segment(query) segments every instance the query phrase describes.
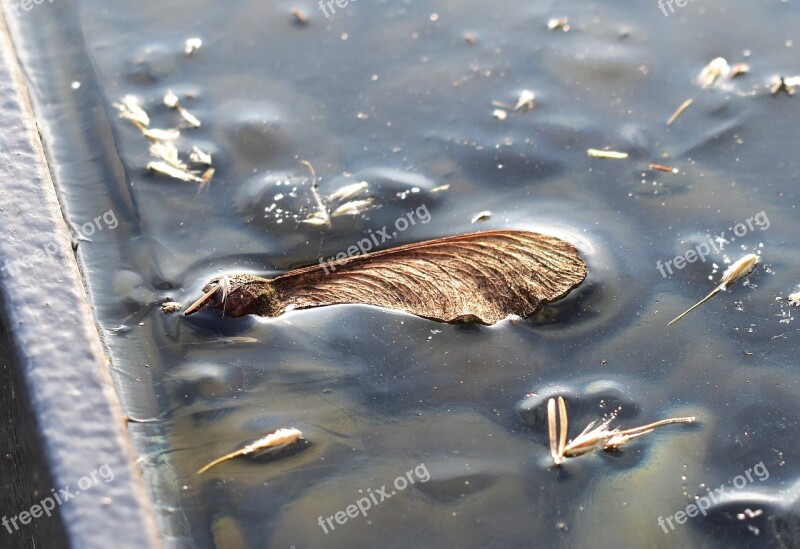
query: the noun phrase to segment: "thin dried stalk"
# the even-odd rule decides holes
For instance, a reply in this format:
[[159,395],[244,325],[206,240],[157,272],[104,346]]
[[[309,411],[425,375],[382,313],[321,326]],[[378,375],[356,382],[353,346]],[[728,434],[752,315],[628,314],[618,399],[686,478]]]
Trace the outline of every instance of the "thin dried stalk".
[[615,151],[592,149],[587,149],[587,155],[593,158],[608,159],[625,159],[629,157],[628,153]]
[[711,291],[708,295],[668,323],[673,325],[684,317],[689,313],[709,300],[719,292],[727,290],[727,286],[750,274],[757,264],[759,260],[759,256],[752,254],[748,254],[740,259],[729,267],[724,273],[721,281],[718,286]]
[[674,168],[661,164],[655,163],[651,163],[649,166],[650,169],[664,172],[673,173],[678,173],[678,169]]
[[696,418],[692,417],[670,418],[658,421],[642,426],[624,430],[617,428],[610,428],[610,423],[615,419],[614,415],[600,422],[596,420],[591,422],[579,435],[567,443],[568,418],[564,399],[559,395],[558,400],[559,419],[556,419],[556,399],[548,399],[548,428],[550,447],[550,454],[556,466],[560,465],[565,458],[576,457],[595,450],[615,450],[631,440],[652,432],[659,427],[672,424],[685,423],[693,423]]
[[572,440],[566,445],[564,453],[565,457],[575,457],[591,451],[603,448],[607,440],[615,436],[619,433],[618,429],[608,429],[613,417],[598,424],[596,420],[591,422],[576,438]]
[[687,108],[693,104],[695,98],[689,98],[681,104],[675,112],[671,115],[667,121],[667,125],[671,125]]
[[555,464],[560,466],[562,454],[558,453],[557,423],[558,423],[556,415],[556,399],[550,398],[547,405],[548,428],[550,447],[550,454]]
[[548,423],[549,429],[550,451],[552,459],[557,466],[562,463],[565,455],[565,450],[567,439],[568,421],[565,403],[563,397],[559,396],[557,401],[558,405],[558,418],[556,415],[556,400],[551,397],[548,401]]
[[559,396],[558,399],[559,417],[561,426],[558,447],[558,454],[562,459],[565,454],[568,431],[568,419],[565,402],[563,397]]
[[316,202],[318,210],[314,217],[319,219],[323,219],[326,226],[330,228],[331,226],[330,216],[317,190],[317,179],[315,170],[312,164],[305,160],[301,160],[300,163],[307,167],[311,173],[312,179],[312,184],[311,186],[312,194]]
[[197,473],[201,474],[221,463],[242,456],[255,453],[262,453],[266,451],[277,451],[287,447],[301,440],[303,435],[299,430],[292,428],[282,428],[240,449],[215,459],[198,470]]

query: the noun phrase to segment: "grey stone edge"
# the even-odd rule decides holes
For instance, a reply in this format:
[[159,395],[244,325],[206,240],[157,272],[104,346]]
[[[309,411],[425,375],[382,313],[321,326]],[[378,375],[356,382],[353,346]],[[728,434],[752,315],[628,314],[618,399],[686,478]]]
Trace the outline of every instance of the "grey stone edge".
[[0,271],[0,299],[2,320],[10,333],[16,363],[31,406],[53,488],[71,487],[74,492],[78,480],[106,464],[113,472],[113,481],[100,482],[58,507],[70,546],[84,548],[153,548],[161,546],[154,517],[132,449],[105,356],[48,167],[26,87],[3,15],[0,9],[0,231],[0,266],[35,259],[34,264],[16,275],[8,269]]

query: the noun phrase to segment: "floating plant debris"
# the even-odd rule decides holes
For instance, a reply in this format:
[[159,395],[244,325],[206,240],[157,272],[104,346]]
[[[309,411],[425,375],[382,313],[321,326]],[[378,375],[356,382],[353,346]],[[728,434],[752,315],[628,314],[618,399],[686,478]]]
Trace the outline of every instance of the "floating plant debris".
[[[747,74],[750,70],[750,66],[745,63],[737,63],[732,66],[728,64],[727,59],[718,56],[702,69],[695,82],[704,90],[712,87],[719,82],[720,78],[732,79],[742,75]],[[669,118],[666,125],[671,125],[686,109],[694,103],[695,98],[689,98],[683,102]]]
[[324,225],[331,228],[331,222],[329,213],[320,196],[317,189],[318,184],[317,179],[316,172],[313,166],[309,161],[301,160],[300,163],[307,167],[311,174],[312,181],[311,190],[317,206],[317,211],[307,219],[304,222],[316,225]]
[[691,98],[683,102],[669,118],[667,121],[667,125],[671,125],[687,108],[693,104],[694,100],[695,99]]
[[498,108],[494,110],[492,114],[496,119],[501,120],[501,121],[506,119],[508,114],[507,111]]
[[188,182],[198,182],[202,183],[203,179],[193,174],[175,167],[169,163],[164,161],[155,161],[147,164],[147,169],[154,172]]
[[770,92],[774,95],[782,91],[790,95],[795,95],[796,87],[800,85],[800,76],[789,77],[779,76],[772,81],[770,85]]
[[789,295],[788,298],[790,304],[794,306],[800,306],[800,292],[796,292],[794,293]]
[[[564,398],[559,396],[557,400],[552,398],[548,400],[547,412],[549,440],[551,457],[557,466],[563,462],[565,458],[576,457],[595,450],[615,450],[626,443],[633,439],[651,432],[655,429],[666,425],[682,423],[692,423],[697,419],[693,417],[670,418],[645,425],[625,430],[617,428],[610,429],[610,423],[615,419],[615,415],[601,421],[593,421],[576,437],[567,443],[568,425],[568,417]],[[558,405],[558,417],[556,413],[556,401]]]
[[308,18],[306,14],[302,10],[298,8],[292,8],[291,13],[294,17],[296,22],[301,25],[306,25],[308,22]]
[[567,33],[570,29],[568,17],[559,17],[557,18],[551,18],[547,24],[547,28],[552,31],[560,29]]
[[187,56],[191,56],[195,52],[202,46],[202,39],[194,37],[196,38],[190,38],[185,41],[184,52]]
[[[565,455],[567,436],[567,428],[568,420],[564,398],[560,396],[558,398],[558,405],[559,415],[557,420],[555,412],[556,402],[552,397],[548,401],[548,428],[550,444],[550,453],[553,460],[556,465],[560,465]],[[559,424],[562,429],[557,429]]]
[[201,126],[200,120],[183,107],[180,102],[178,97],[170,89],[165,95],[163,99],[164,105],[172,109],[176,109],[184,120],[192,127],[196,128]]
[[669,325],[676,323],[693,310],[706,302],[719,292],[727,290],[727,286],[746,276],[751,273],[759,261],[759,256],[752,254],[748,254],[737,261],[726,269],[718,286],[711,291],[707,296],[695,304],[673,320],[669,322]]
[[212,165],[212,159],[211,154],[203,151],[196,146],[194,146],[190,155],[190,161],[199,164],[210,166]]
[[336,208],[329,216],[333,218],[344,215],[357,215],[361,213],[373,203],[372,199],[366,199],[362,200],[357,200],[348,202]]
[[697,79],[698,84],[703,88],[709,88],[722,76],[726,76],[731,72],[731,68],[726,59],[719,57],[714,59],[707,65],[703,68]]
[[588,149],[587,152],[588,156],[593,158],[608,159],[625,159],[629,157],[628,153],[608,150]]
[[664,165],[655,163],[651,163],[649,166],[650,169],[665,172],[674,173],[678,173],[678,169],[674,168]]
[[142,132],[145,137],[154,141],[169,141],[178,139],[180,136],[180,131],[176,129],[157,129],[155,128],[151,129],[143,129]]
[[120,111],[120,117],[131,121],[142,131],[149,126],[150,120],[148,114],[140,106],[137,98],[132,95],[126,95],[121,99],[119,103],[114,103],[111,105]]
[[150,145],[149,150],[151,156],[167,163],[173,167],[184,171],[188,170],[188,166],[180,159],[178,150],[173,143],[159,141],[155,141]]
[[744,75],[750,72],[750,66],[745,63],[736,63],[731,67],[729,72],[727,76],[730,79],[736,78],[740,76]]
[[[179,149],[171,142],[180,138],[181,132],[177,128],[159,129],[149,127],[150,119],[146,111],[140,106],[137,97],[130,95],[125,95],[120,102],[112,105],[120,111],[120,117],[132,121],[145,137],[152,141],[148,152],[157,160],[146,165],[148,170],[183,181],[200,183],[201,191],[209,184],[213,177],[215,171],[211,164],[211,156],[195,146],[189,156],[189,162],[194,164],[208,166],[204,171],[190,168],[180,157]],[[172,91],[168,91],[163,98],[164,105],[177,110],[181,116],[192,128],[198,128],[201,124],[200,120],[183,108],[177,96]]]
[[534,100],[535,98],[534,93],[529,90],[524,90],[520,92],[520,94],[517,103],[515,104],[514,109],[516,111],[523,109],[526,111],[532,110],[534,106]]
[[327,197],[327,202],[350,200],[351,199],[367,190],[369,185],[366,181],[343,186]]
[[561,299],[585,280],[587,268],[574,246],[558,238],[525,231],[501,230],[459,235],[411,244],[305,267],[271,279],[245,274],[229,275],[229,290],[223,294],[219,278],[212,279],[203,289],[205,295],[187,309],[184,314],[191,315],[208,304],[234,317],[250,314],[275,317],[289,310],[340,304],[363,304],[398,310],[443,322],[476,322],[491,325],[510,316],[528,317],[542,305]]
[[491,213],[491,212],[487,210],[488,211],[483,211],[477,214],[473,217],[471,221],[472,223],[476,223],[486,221],[490,219],[492,214]]
[[196,473],[201,474],[222,463],[238,457],[253,454],[258,455],[262,455],[267,452],[276,452],[302,440],[302,433],[298,430],[294,428],[282,428],[235,451],[214,460],[199,469]]
[[167,301],[161,305],[161,309],[164,314],[172,314],[176,313],[180,311],[182,307],[179,303],[172,301]]

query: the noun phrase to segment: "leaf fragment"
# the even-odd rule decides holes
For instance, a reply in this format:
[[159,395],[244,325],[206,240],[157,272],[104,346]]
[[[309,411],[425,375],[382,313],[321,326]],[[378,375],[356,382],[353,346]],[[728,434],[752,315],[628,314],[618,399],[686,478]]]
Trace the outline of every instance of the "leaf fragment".
[[[558,238],[525,231],[500,230],[465,234],[416,243],[312,265],[269,279],[247,274],[231,275],[225,311],[228,316],[237,317],[249,314],[276,317],[288,310],[342,304],[363,304],[398,310],[443,322],[476,322],[491,325],[510,316],[528,317],[544,304],[561,299],[585,280],[587,268],[574,246]],[[205,295],[186,310],[185,315],[193,314],[207,304],[218,309],[223,309],[217,277],[204,287]]]

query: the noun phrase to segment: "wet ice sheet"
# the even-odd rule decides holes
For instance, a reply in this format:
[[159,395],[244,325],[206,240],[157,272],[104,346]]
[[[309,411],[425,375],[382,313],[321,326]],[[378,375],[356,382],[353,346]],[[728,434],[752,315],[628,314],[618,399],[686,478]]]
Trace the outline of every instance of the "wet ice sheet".
[[[286,3],[141,3],[127,7],[84,1],[38,6],[15,23],[70,221],[78,226],[112,208],[120,227],[96,233],[79,247],[127,414],[158,421],[130,425],[165,531],[182,546],[330,545],[527,545],[534,543],[710,546],[722,538],[730,546],[793,540],[798,414],[794,310],[774,299],[797,288],[796,161],[793,149],[795,98],[770,95],[763,85],[775,74],[795,71],[798,11],[789,4],[731,8],[720,2],[693,3],[666,19],[655,4],[618,2],[536,5],[520,2],[352,3],[330,20],[307,4],[308,25],[298,25]],[[163,316],[158,305],[169,297],[188,302],[210,276],[243,269],[269,274],[330,257],[424,203],[432,219],[398,235],[392,245],[473,230],[472,217],[487,209],[493,213],[480,229],[513,227],[558,233],[578,243],[590,267],[589,279],[574,295],[525,322],[492,327],[450,326],[367,307],[339,307],[289,314],[274,320]],[[533,403],[555,386],[563,389],[577,426],[619,404],[621,420],[632,426],[671,415],[698,415],[698,426],[656,432],[617,454],[593,454],[555,471],[548,461],[546,426]],[[147,173],[147,141],[109,106],[127,93],[138,95],[159,128],[175,122],[176,113],[161,104],[168,89],[204,124],[182,132],[182,148],[210,151],[218,172],[207,190]],[[304,159],[314,163],[323,194],[365,180],[380,208],[340,218],[327,229],[298,222],[313,206]],[[272,463],[233,460],[199,478],[193,473],[206,462],[284,425],[301,428],[311,445]],[[736,500],[665,534],[657,522],[763,460],[771,478],[747,484]],[[669,330],[666,322],[712,289],[711,272],[762,244],[765,268]],[[326,535],[317,522],[424,462],[431,476]],[[722,251],[662,278],[657,266],[764,210],[771,227],[752,231]],[[704,65],[718,55],[752,64],[751,74],[701,92],[694,80]],[[493,100],[513,106],[524,89],[535,93],[535,108],[496,119]],[[590,147],[627,152],[624,161],[589,158]],[[669,128],[665,120],[689,96],[696,100]],[[548,19],[568,15],[569,32],[547,30]],[[183,49],[191,36],[204,44],[188,58]],[[677,174],[649,170],[653,161],[679,168]]]

